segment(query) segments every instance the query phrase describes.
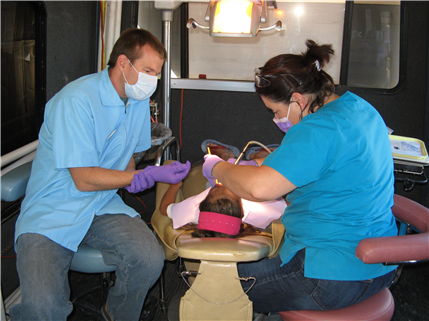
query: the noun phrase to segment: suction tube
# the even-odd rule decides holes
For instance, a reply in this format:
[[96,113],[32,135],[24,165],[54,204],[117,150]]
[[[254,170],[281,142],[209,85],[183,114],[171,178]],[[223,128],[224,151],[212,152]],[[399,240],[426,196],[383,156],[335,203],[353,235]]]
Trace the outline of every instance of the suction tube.
[[249,141],[240,154],[236,160],[234,164],[235,165],[236,165],[241,161],[244,156],[246,152],[249,147],[250,146],[255,144],[258,145],[264,149],[269,153],[271,153],[271,150],[261,143],[256,141]]

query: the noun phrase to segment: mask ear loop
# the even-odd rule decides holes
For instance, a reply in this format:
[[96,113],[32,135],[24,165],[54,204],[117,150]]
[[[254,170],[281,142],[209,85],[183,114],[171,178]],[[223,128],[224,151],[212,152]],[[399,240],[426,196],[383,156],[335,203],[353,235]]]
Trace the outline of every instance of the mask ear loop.
[[[304,119],[303,118],[303,109],[301,107],[300,103],[297,101],[293,101],[295,102],[299,105],[300,109],[300,120]],[[305,110],[305,107],[304,108]]]
[[126,83],[128,84],[128,82],[123,71],[122,72],[123,76]]
[[288,113],[286,117],[288,118],[286,119],[289,119],[290,122],[289,116],[291,108],[291,104],[296,101],[291,101],[289,104]]
[[133,65],[129,59],[128,60],[128,61],[133,68],[138,74],[139,72]]
[[300,120],[304,119],[303,118],[303,111],[299,102],[297,101],[290,101],[289,106],[289,110],[287,118],[289,119],[290,105],[293,103],[297,103],[299,105],[300,109],[301,113],[300,111]]
[[[129,64],[130,64],[135,71],[139,74],[138,70],[134,67],[130,60],[128,59]],[[123,71],[122,72],[123,76],[126,83],[129,84],[127,80]]]

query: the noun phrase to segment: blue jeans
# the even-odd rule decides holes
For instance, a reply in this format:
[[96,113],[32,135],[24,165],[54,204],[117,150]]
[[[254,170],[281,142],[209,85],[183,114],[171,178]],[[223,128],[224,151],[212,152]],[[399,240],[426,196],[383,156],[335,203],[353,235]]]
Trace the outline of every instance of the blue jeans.
[[[95,216],[92,224],[82,242],[101,250],[104,262],[109,265],[116,265],[116,284],[109,291],[107,302],[109,313],[114,320],[138,320],[140,315],[147,292],[159,277],[163,267],[165,255],[155,236],[139,216],[132,218],[123,214]],[[73,308],[70,299],[70,290],[68,282],[68,272],[74,253],[40,234],[29,233],[20,235],[17,241],[17,267],[20,279],[22,302],[11,309],[11,316],[13,321],[24,320],[65,320]]]
[[[308,278],[304,277],[304,269],[305,249],[298,252],[290,262],[282,266],[280,257],[253,262],[238,264],[238,273],[240,277],[247,277],[251,276],[256,277],[256,281],[255,285],[247,294],[253,303],[254,311],[263,313],[293,310],[326,310],[337,309],[352,305],[362,301],[381,290],[390,284],[393,279],[395,274],[395,270],[383,276],[373,279],[362,281],[337,281]],[[242,285],[245,292],[250,286],[252,281],[242,281]]]

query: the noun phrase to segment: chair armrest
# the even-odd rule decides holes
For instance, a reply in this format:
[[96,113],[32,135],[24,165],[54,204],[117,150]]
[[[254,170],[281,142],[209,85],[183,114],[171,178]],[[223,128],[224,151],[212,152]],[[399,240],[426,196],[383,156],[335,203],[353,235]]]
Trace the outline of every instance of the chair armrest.
[[355,252],[356,256],[365,263],[369,264],[378,263],[388,263],[405,261],[422,260],[429,259],[429,235],[427,232],[420,234],[406,235],[387,237],[368,238],[359,242]]
[[422,233],[429,231],[429,209],[422,205],[412,200],[402,196],[395,194],[394,197],[394,206],[392,207],[392,211],[395,217],[411,225]]
[[10,202],[15,201],[25,195],[27,185],[31,172],[32,161],[19,166],[8,172],[1,177],[1,198],[3,201]]
[[388,263],[425,260],[429,259],[429,209],[420,204],[405,197],[395,194],[394,197],[394,204],[392,211],[395,217],[418,229],[422,233],[387,237],[370,238],[360,241],[355,252],[356,256],[365,263]]

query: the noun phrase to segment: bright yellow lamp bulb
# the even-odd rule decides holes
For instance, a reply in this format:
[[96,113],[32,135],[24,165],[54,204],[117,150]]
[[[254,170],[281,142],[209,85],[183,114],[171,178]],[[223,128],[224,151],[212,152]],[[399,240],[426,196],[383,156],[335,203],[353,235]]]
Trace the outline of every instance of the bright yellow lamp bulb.
[[232,33],[237,34],[241,33],[250,34],[251,32],[251,19],[253,3],[251,1],[235,0],[225,0],[218,2],[214,18],[213,31],[215,33]]

